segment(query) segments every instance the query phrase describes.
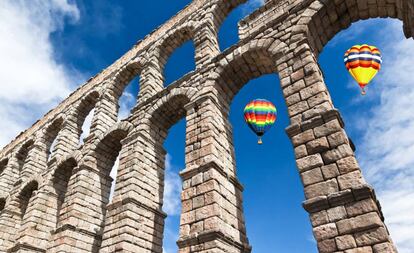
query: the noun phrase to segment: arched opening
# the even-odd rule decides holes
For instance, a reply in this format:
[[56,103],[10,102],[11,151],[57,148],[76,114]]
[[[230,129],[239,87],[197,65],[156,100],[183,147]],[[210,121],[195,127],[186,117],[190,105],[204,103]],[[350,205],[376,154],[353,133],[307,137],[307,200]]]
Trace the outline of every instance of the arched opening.
[[[126,145],[119,155],[119,165],[116,185],[113,200],[107,207],[108,211],[101,249],[106,250],[114,247],[127,248],[131,250],[146,250],[159,253],[163,253],[163,239],[166,215],[164,211],[173,210],[175,216],[179,210],[175,210],[176,205],[169,203],[164,204],[164,200],[168,202],[172,199],[165,199],[163,195],[171,194],[164,191],[164,185],[167,184],[166,191],[179,186],[176,176],[172,185],[167,185],[171,182],[165,182],[165,178],[169,179],[170,167],[165,173],[166,159],[166,152],[163,145],[170,128],[186,115],[184,107],[189,101],[187,97],[180,89],[178,93],[173,90],[167,97],[158,99],[155,105],[144,113],[140,127],[136,128],[118,146],[118,142],[106,137],[97,147],[95,152],[98,168],[102,171],[101,182],[101,188],[109,191],[101,191],[103,200],[109,195],[110,185],[106,186],[104,177],[108,177],[113,162],[117,156],[113,151],[120,150],[122,145]],[[125,234],[137,234],[146,239],[132,243],[128,242],[118,243],[124,239]],[[137,214],[140,218],[140,224],[146,224],[143,226],[131,226],[136,220]],[[116,235],[112,235],[115,228],[118,232]],[[123,210],[134,210],[127,213]],[[126,124],[124,121],[119,124]],[[175,193],[178,189],[173,189]],[[112,153],[108,154],[109,149]]]
[[28,208],[32,202],[33,197],[34,199],[35,194],[38,189],[38,182],[36,181],[32,181],[25,186],[19,195],[19,204],[20,218],[23,223],[25,219],[28,209]]
[[95,111],[95,107],[98,101],[99,97],[99,93],[95,91],[93,91],[84,98],[78,106],[77,108],[76,115],[76,126],[78,130],[78,136],[79,144],[83,144],[86,138],[90,135],[90,131],[92,127],[93,115],[94,117]]
[[8,159],[4,159],[0,161],[0,179],[5,171],[5,169],[8,163]]
[[25,237],[33,232],[33,228],[39,226],[39,232],[41,225],[38,220],[41,215],[39,215],[40,210],[37,209],[40,203],[37,197],[37,193],[39,188],[39,184],[35,179],[26,183],[20,192],[17,197],[17,209],[15,209],[17,212],[15,217],[14,215],[15,228],[17,228],[17,232],[15,242],[20,243],[25,240]]
[[[341,110],[347,130],[357,147],[356,154],[361,166],[361,170],[369,183],[373,185],[381,202],[386,224],[397,247],[401,251],[414,248],[412,240],[407,237],[405,231],[413,229],[414,222],[409,214],[413,208],[413,204],[403,205],[396,211],[393,207],[399,203],[410,203],[406,198],[412,199],[414,193],[411,187],[406,182],[413,180],[412,159],[405,155],[409,150],[413,150],[413,142],[406,133],[412,131],[411,108],[412,93],[411,77],[403,73],[412,72],[412,57],[410,53],[413,48],[412,40],[405,39],[403,35],[412,36],[412,26],[413,6],[411,1],[402,0],[387,2],[385,8],[382,3],[347,2],[341,6],[336,5],[332,2],[326,2],[313,10],[314,14],[308,24],[310,44],[323,69],[326,82],[334,102]],[[371,44],[377,46],[382,50],[383,60],[382,69],[374,80],[368,87],[368,93],[367,97],[361,97],[354,80],[350,79],[343,64],[343,57],[345,50],[356,44]],[[404,20],[404,33],[401,28],[401,22],[382,19],[369,19],[387,17]],[[310,7],[316,7],[317,3]]]
[[180,222],[181,206],[181,201],[180,196],[182,185],[178,172],[184,168],[185,124],[186,111],[183,107],[189,102],[189,98],[185,95],[176,95],[168,98],[166,103],[163,103],[161,107],[154,112],[151,118],[151,136],[155,143],[154,149],[157,153],[166,155],[157,157],[158,177],[160,186],[159,191],[159,198],[158,202],[163,211],[168,215],[164,222],[162,243],[163,250],[167,252],[173,252],[177,251],[176,241],[178,240]]
[[[326,42],[322,44],[319,62],[324,73],[325,80],[334,104],[339,108],[344,119],[346,130],[356,147],[356,156],[366,179],[373,186],[380,201],[387,225],[393,240],[400,252],[409,252],[414,248],[414,244],[405,231],[412,231],[414,227],[414,220],[411,215],[414,205],[411,200],[414,196],[414,191],[411,183],[414,179],[414,159],[410,155],[414,150],[414,140],[411,135],[414,130],[414,118],[412,117],[414,93],[414,84],[412,80],[414,51],[414,40],[404,38],[402,21],[391,19],[382,19],[378,18],[355,22],[347,30],[338,31],[327,37]],[[378,74],[368,86],[366,96],[361,96],[359,88],[354,79],[350,76],[343,63],[344,52],[353,45],[365,43],[376,46],[381,50],[383,61],[381,69]]]
[[0,161],[0,192],[2,192],[6,193],[10,190],[12,185],[14,182],[13,177],[14,179],[14,174],[10,167],[8,165],[9,161],[7,158]]
[[34,143],[34,141],[33,140],[29,140],[22,146],[16,155],[18,165],[17,172],[20,177],[23,171],[24,167],[24,166],[27,162],[28,158],[29,151],[30,151]]
[[82,144],[84,144],[85,140],[90,134],[91,127],[94,114],[95,110],[94,107],[87,115],[84,120],[81,129],[81,134],[79,139],[79,143]]
[[[402,20],[405,22],[404,27],[404,32],[406,32],[406,36],[414,36],[413,34],[408,34],[412,26],[412,15],[413,7],[411,2],[406,0],[395,1],[387,2],[385,7],[380,3],[373,3],[371,4],[354,1],[337,5],[333,2],[328,2],[321,4],[320,1],[312,3],[309,9],[312,13],[311,19],[306,23],[308,27],[308,37],[312,48],[317,55],[321,52],[327,43],[337,34],[341,31],[347,28],[353,23],[362,20],[373,18],[393,18]],[[306,20],[308,17],[304,17]]]
[[137,102],[137,98],[140,90],[140,77],[138,76],[134,78],[126,85],[126,86],[120,98],[119,99],[119,104],[118,121],[125,119],[131,114],[131,110],[133,109]]
[[245,17],[265,3],[261,0],[248,0],[243,3],[239,3],[243,1],[237,1],[239,2],[237,6],[231,6],[229,2],[223,1],[227,5],[221,13],[217,15],[218,19],[217,25],[219,45],[221,52],[233,45],[238,43],[239,39],[239,22]]
[[131,111],[136,104],[137,100],[140,95],[140,77],[142,69],[141,63],[137,62],[133,62],[128,65],[121,70],[117,75],[115,79],[113,87],[110,88],[110,93],[106,95],[112,96],[116,104],[115,112],[113,112],[116,118],[116,121],[119,121],[128,117]]
[[106,215],[109,208],[109,202],[112,179],[110,175],[111,170],[114,166],[117,156],[120,155],[121,162],[118,169],[122,170],[125,165],[125,158],[129,150],[120,151],[124,140],[132,128],[130,124],[126,122],[122,122],[115,125],[104,134],[99,135],[92,145],[93,149],[84,155],[79,164],[72,158],[60,165],[55,173],[53,181],[53,186],[58,196],[57,203],[57,209],[58,217],[57,224],[58,228],[53,239],[55,246],[60,244],[60,238],[65,235],[65,231],[69,230],[73,232],[71,225],[76,221],[76,234],[79,231],[86,231],[90,239],[82,247],[90,250],[94,252],[100,248],[102,241],[102,236],[106,221],[114,221]]
[[118,174],[118,170],[120,161],[120,156],[118,155],[113,166],[111,170],[110,175],[109,175],[112,180],[110,190],[109,198],[108,203],[110,203],[112,202],[115,190],[116,183],[116,179]]
[[3,198],[0,198],[0,213],[4,210],[6,202],[7,201]]
[[[106,136],[99,142],[94,152],[94,159],[96,159],[96,167],[99,171],[99,187],[100,191],[98,195],[97,195],[101,210],[100,209],[100,213],[106,218],[107,206],[112,198],[112,193],[111,188],[115,188],[116,178],[111,178],[111,171],[113,175],[113,169],[118,171],[121,166],[126,166],[122,163],[115,164],[119,156],[119,161],[124,161],[125,155],[121,154],[122,145],[121,141],[127,136],[129,130],[119,128],[112,131],[108,132]],[[102,229],[105,221],[103,219],[102,224]],[[118,165],[117,167],[114,165]]]
[[195,60],[194,62],[195,49],[194,45],[192,41],[188,41],[180,45],[176,50],[171,53],[168,59],[165,63],[165,68],[164,75],[165,77],[164,86],[167,86],[177,80],[178,80],[186,74],[190,72],[195,69]]
[[[284,130],[290,123],[277,74],[268,74],[247,82],[233,100],[231,104],[229,118],[233,131],[233,141],[235,148],[235,157],[238,177],[245,188],[243,193],[244,211],[248,239],[255,252],[266,252],[270,247],[278,252],[316,252],[315,243],[308,239],[312,237],[312,232],[307,213],[302,208],[301,203],[304,198],[303,189],[296,167],[294,153],[290,140]],[[263,136],[263,145],[257,145],[257,137],[245,123],[243,112],[244,108],[251,100],[260,98],[270,101],[276,106],[278,111],[276,124]]]
[[44,140],[46,147],[46,152],[47,152],[46,156],[46,160],[48,160],[51,158],[51,154],[56,150],[56,146],[58,142],[57,137],[63,126],[63,119],[61,118],[57,118],[59,119],[54,120],[52,124],[47,128],[45,133]]
[[[301,206],[304,196],[300,178],[297,172],[293,148],[289,139],[284,130],[291,123],[285,104],[290,102],[285,100],[280,88],[280,82],[277,75],[276,64],[277,56],[272,57],[271,53],[258,48],[237,57],[228,63],[220,72],[216,84],[217,92],[223,99],[224,105],[230,113],[226,116],[230,127],[229,134],[235,149],[232,163],[237,169],[238,178],[245,188],[243,193],[244,213],[247,235],[254,252],[266,252],[270,248],[282,252],[316,252],[316,245],[308,238],[312,238],[312,230],[308,220],[308,215]],[[259,98],[266,99],[274,103],[278,110],[278,117],[276,123],[263,138],[264,145],[257,145],[257,137],[249,128],[244,121],[243,111],[248,102]],[[235,74],[242,69],[244,74]],[[243,233],[243,228],[238,229]],[[285,228],[281,232],[280,227]]]
[[68,188],[69,182],[73,175],[73,169],[78,165],[74,159],[69,159],[60,165],[56,170],[52,181],[53,183],[53,188],[57,197],[56,202],[56,228],[58,228],[61,217],[64,217],[66,212],[62,208],[66,198],[69,193]]
[[165,222],[163,248],[165,252],[177,252],[178,250],[176,243],[179,237],[180,218],[181,210],[181,201],[180,197],[182,186],[182,181],[178,173],[185,167],[185,138],[186,130],[185,121],[183,118],[168,130],[168,135],[164,143],[164,147],[167,152],[165,163],[165,176],[164,191],[163,210],[167,215]]

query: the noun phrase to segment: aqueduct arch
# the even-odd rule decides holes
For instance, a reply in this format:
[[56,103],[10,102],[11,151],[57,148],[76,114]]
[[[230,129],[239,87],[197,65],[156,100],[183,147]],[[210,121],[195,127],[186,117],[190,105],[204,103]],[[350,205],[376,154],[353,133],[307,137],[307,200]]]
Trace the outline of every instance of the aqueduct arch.
[[[247,253],[251,251],[244,223],[242,201],[242,187],[235,172],[231,126],[227,118],[230,102],[244,84],[253,78],[270,73],[278,73],[291,124],[286,130],[292,142],[306,197],[303,206],[309,213],[319,252],[367,252],[384,253],[397,252],[387,231],[381,211],[372,188],[365,182],[344,128],[340,114],[334,107],[317,61],[317,57],[325,44],[338,32],[357,20],[378,17],[391,17],[403,20],[405,36],[414,37],[414,2],[409,0],[353,0],[333,1],[311,0],[270,0],[239,23],[240,41],[223,52],[219,52],[217,32],[222,22],[232,9],[245,2],[241,0],[196,0],[142,40],[117,61],[83,85],[60,104],[0,151],[0,214],[0,252],[162,252],[163,227],[166,214],[162,211],[164,155],[162,144],[169,127],[181,118],[186,118],[186,167],[181,173],[183,184],[179,246],[180,252],[216,252]],[[189,38],[195,42],[197,68],[167,87],[163,87],[163,64],[172,51]],[[126,84],[136,75],[141,75],[141,88],[137,105],[127,119],[117,123],[118,100]],[[81,123],[93,107],[95,111],[90,137],[78,148]],[[109,204],[110,170],[118,153],[120,157],[116,187],[113,199]],[[39,155],[47,159],[46,147],[50,147],[53,138],[59,139],[49,161],[36,162]]]

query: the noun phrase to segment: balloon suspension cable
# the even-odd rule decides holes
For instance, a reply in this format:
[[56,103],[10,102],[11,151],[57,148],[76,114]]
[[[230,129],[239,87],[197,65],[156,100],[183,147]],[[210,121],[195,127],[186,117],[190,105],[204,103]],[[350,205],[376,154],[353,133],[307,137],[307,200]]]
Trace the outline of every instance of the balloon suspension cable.
[[262,139],[263,138],[259,137],[258,142],[259,145],[263,144]]
[[366,91],[364,87],[362,88],[361,89],[361,94],[362,96],[366,95]]

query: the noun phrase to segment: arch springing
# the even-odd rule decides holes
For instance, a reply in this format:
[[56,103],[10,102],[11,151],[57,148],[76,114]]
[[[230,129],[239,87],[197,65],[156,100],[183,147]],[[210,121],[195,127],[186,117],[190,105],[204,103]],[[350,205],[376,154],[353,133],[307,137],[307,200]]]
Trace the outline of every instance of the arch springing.
[[[77,126],[79,142],[83,144],[83,138],[84,138],[88,137],[85,135],[90,134],[90,130],[92,127],[92,123],[94,113],[94,109],[99,98],[99,94],[97,91],[93,91],[84,98],[80,103],[77,108],[76,113],[76,126]],[[89,131],[87,130],[84,131],[84,129],[89,129]],[[82,133],[85,132],[85,134]]]
[[0,177],[2,176],[3,172],[4,172],[6,167],[8,163],[8,159],[7,158],[0,161]]
[[60,221],[60,217],[63,215],[64,211],[62,210],[63,204],[67,195],[68,185],[71,178],[73,174],[73,169],[77,166],[77,162],[73,159],[71,158],[59,165],[54,174],[52,182],[53,182],[53,187],[55,192],[57,196],[56,215],[56,226],[57,228]]
[[166,38],[161,41],[156,47],[153,54],[151,62],[154,62],[148,67],[153,69],[155,82],[157,83],[159,87],[164,87],[168,85],[164,82],[166,81],[165,74],[165,68],[168,61],[174,51],[181,47],[187,42],[193,41],[195,49],[194,58],[194,62],[197,62],[197,52],[201,49],[200,45],[196,44],[196,28],[194,23],[190,22],[189,24],[177,28],[173,31],[167,34]]
[[23,144],[17,153],[16,156],[17,161],[18,165],[18,169],[17,173],[21,176],[21,174],[23,171],[24,166],[27,162],[29,153],[32,148],[34,144],[34,140],[30,140]]
[[119,104],[118,121],[122,120],[126,118],[131,114],[131,110],[133,109],[137,102],[138,96],[140,92],[140,82],[139,77],[132,79],[126,86],[121,96],[120,96],[118,104]]
[[[125,118],[129,115],[130,111],[136,103],[139,97],[143,96],[141,89],[141,73],[143,70],[143,63],[139,60],[129,63],[125,66],[118,72],[108,88],[108,92],[104,95],[110,97],[115,103],[111,109],[111,117],[113,117],[114,123],[118,120]],[[151,87],[147,87],[149,88],[143,92],[151,93],[152,91]],[[142,86],[151,86],[151,82],[148,82]],[[142,78],[144,83],[146,78]],[[144,76],[146,75],[142,74]]]
[[7,201],[3,198],[0,198],[0,213],[4,210],[6,202]]
[[29,206],[30,202],[34,196],[36,191],[38,190],[39,185],[37,181],[31,181],[26,185],[20,193],[18,198],[19,198],[20,219],[24,220],[28,206]]
[[56,146],[58,142],[57,137],[59,133],[62,130],[64,121],[61,117],[55,120],[54,120],[52,124],[47,128],[45,133],[44,136],[44,140],[43,140],[46,147],[46,152],[47,152],[46,156],[47,160],[49,160],[51,156],[52,152],[53,154],[55,150],[57,148]]

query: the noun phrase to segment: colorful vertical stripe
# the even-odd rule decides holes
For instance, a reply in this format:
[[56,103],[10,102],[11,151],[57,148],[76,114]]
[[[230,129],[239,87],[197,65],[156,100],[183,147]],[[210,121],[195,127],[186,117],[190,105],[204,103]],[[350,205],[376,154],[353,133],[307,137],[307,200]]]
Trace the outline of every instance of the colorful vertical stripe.
[[270,102],[264,99],[256,99],[247,104],[244,110],[244,116],[245,120],[248,125],[258,136],[262,136],[266,131],[268,131],[275,122],[277,117],[277,111],[275,106]]

